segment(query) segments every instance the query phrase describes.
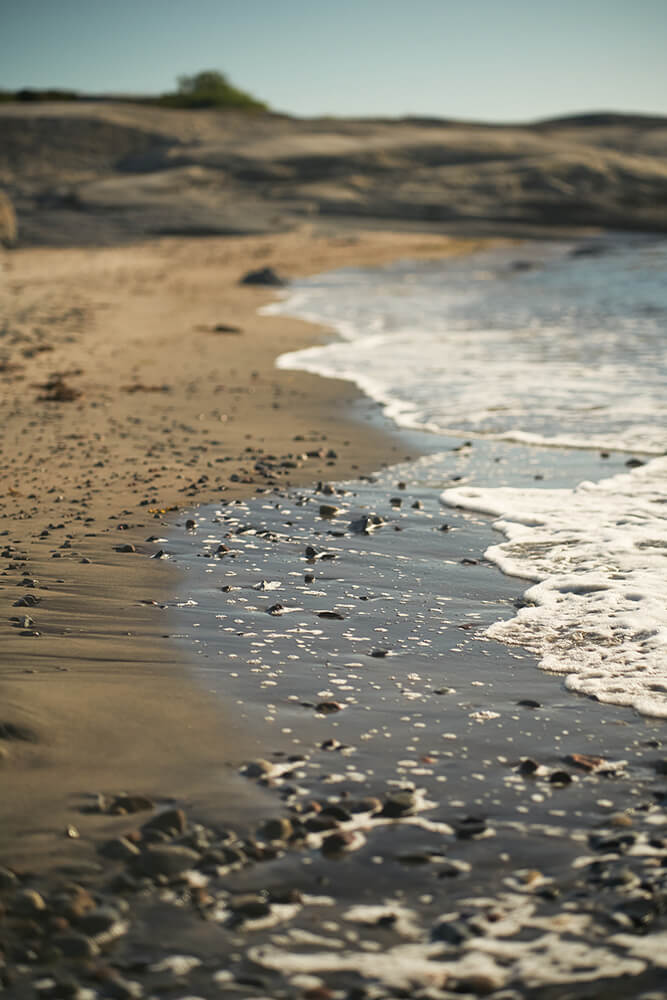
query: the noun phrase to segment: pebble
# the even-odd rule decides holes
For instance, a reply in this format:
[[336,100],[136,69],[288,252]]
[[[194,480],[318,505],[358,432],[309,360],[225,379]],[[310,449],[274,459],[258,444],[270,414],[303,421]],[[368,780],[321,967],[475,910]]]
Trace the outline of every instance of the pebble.
[[130,814],[154,808],[154,801],[146,796],[121,794],[114,797],[108,806],[108,812],[112,814]]
[[157,830],[175,836],[184,833],[187,826],[187,822],[185,814],[183,810],[179,808],[172,808],[159,813],[147,820],[141,827],[142,831]]
[[43,914],[47,908],[46,903],[42,896],[34,890],[30,889],[23,889],[17,893],[13,900],[11,910],[19,916],[28,917],[34,917]]
[[411,790],[402,790],[391,794],[385,801],[380,814],[381,816],[389,818],[399,818],[403,816],[412,814],[415,810],[416,804],[415,793]]
[[118,837],[110,840],[101,845],[98,849],[98,853],[107,858],[125,862],[129,862],[140,854],[140,850],[134,843],[123,837]]
[[231,898],[228,902],[228,907],[233,913],[246,919],[257,919],[269,915],[271,911],[271,906],[264,896],[251,894],[243,894]]
[[73,932],[67,933],[55,936],[52,940],[53,945],[67,958],[80,959],[89,959],[97,956],[100,952],[99,946],[90,938],[84,934]]
[[284,841],[288,839],[293,832],[293,826],[289,819],[283,818],[277,818],[267,821],[260,829],[260,835],[265,839],[271,841]]
[[194,868],[200,861],[200,854],[188,848],[168,845],[151,847],[142,852],[133,862],[132,866],[134,873],[152,878],[163,875],[169,878],[175,877],[190,869]]
[[337,831],[324,838],[321,847],[322,853],[326,855],[338,854],[353,849],[359,838],[354,833],[347,831]]

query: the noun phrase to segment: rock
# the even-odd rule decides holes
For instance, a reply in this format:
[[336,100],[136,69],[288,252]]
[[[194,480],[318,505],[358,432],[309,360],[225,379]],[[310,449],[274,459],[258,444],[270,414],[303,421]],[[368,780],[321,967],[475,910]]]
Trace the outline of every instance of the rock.
[[319,513],[320,517],[324,518],[329,519],[336,517],[339,512],[339,508],[333,505],[321,504],[319,509]]
[[168,845],[151,847],[142,852],[132,865],[134,873],[152,878],[159,876],[173,878],[196,866],[200,860],[200,854],[188,848]]
[[114,547],[116,552],[123,553],[136,553],[136,547],[128,542],[127,544],[116,546]]
[[385,523],[384,519],[380,516],[376,514],[363,515],[359,518],[349,523],[348,529],[354,533],[369,535],[379,527]]
[[236,915],[248,919],[257,919],[269,915],[271,911],[271,906],[263,895],[245,894],[237,896],[232,897],[227,904],[230,910]]
[[117,910],[110,906],[101,906],[89,911],[80,918],[77,922],[77,929],[88,936],[95,937],[102,935],[106,935],[113,929],[120,926],[125,926],[120,924],[120,915]]
[[75,922],[96,907],[95,899],[85,888],[76,884],[71,884],[49,899],[49,903],[54,914],[64,917],[71,922]]
[[359,842],[360,840],[359,835],[349,831],[341,831],[340,830],[331,834],[324,839],[321,846],[322,853],[326,855],[333,855],[354,849],[355,846],[360,846]]
[[519,773],[524,776],[530,776],[535,774],[539,769],[540,765],[534,760],[530,758],[525,758],[521,760],[518,769]]
[[261,827],[260,832],[261,838],[271,841],[284,841],[288,839],[293,831],[292,823],[287,818],[276,818],[268,821]]
[[90,938],[83,934],[72,932],[58,935],[52,939],[53,945],[61,952],[64,957],[69,958],[82,960],[96,957],[100,952],[99,946]]
[[240,284],[253,285],[261,285],[279,287],[286,285],[286,281],[281,277],[270,267],[263,268],[249,271],[240,279]]
[[0,739],[11,741],[21,741],[35,743],[39,741],[36,734],[30,727],[20,724],[9,722],[0,722]]
[[173,808],[164,811],[152,817],[142,825],[142,831],[157,830],[175,836],[185,832],[187,824],[186,816],[183,810],[178,808]]
[[457,838],[462,839],[469,839],[473,837],[479,836],[485,832],[487,828],[485,819],[481,817],[471,816],[467,816],[457,821],[454,825]]
[[390,795],[385,801],[382,809],[379,815],[388,818],[399,818],[414,813],[416,804],[415,794],[413,790],[405,789],[396,792]]
[[12,203],[9,198],[5,193],[0,191],[0,245],[9,248],[13,247],[16,243],[18,232],[16,216]]
[[352,819],[352,815],[350,811],[338,804],[333,803],[327,805],[322,808],[319,814],[320,817],[330,817],[339,822],[347,822]]
[[559,770],[552,772],[549,778],[550,783],[559,786],[563,786],[563,787],[572,783],[572,776],[567,772],[563,770]]
[[119,815],[126,814],[130,814],[154,808],[154,801],[146,796],[121,794],[114,797],[108,807],[108,812]]
[[12,912],[19,916],[32,918],[37,917],[45,913],[47,906],[42,896],[34,890],[30,889],[22,889],[14,898],[11,905]]
[[315,706],[317,712],[321,714],[332,714],[341,711],[345,706],[336,701],[322,701]]
[[0,867],[0,891],[14,888],[18,883],[18,879],[14,872],[4,867]]
[[432,939],[438,941],[443,941],[449,944],[456,946],[473,937],[474,933],[470,927],[461,920],[445,920],[437,924],[432,928],[431,935]]
[[212,332],[216,333],[233,334],[242,334],[242,328],[234,325],[223,323],[218,323],[212,327]]
[[273,767],[269,761],[261,759],[249,762],[242,770],[242,774],[249,778],[259,778],[269,775],[273,769]]
[[120,837],[107,841],[98,848],[98,853],[107,858],[124,862],[129,862],[140,854],[139,848],[125,837]]
[[344,620],[345,616],[338,612],[326,610],[317,613],[317,617],[324,619],[340,620]]
[[346,801],[346,809],[352,814],[362,813],[366,812],[371,813],[377,813],[381,811],[383,807],[382,803],[378,798],[372,797],[368,797],[357,800],[352,800]]

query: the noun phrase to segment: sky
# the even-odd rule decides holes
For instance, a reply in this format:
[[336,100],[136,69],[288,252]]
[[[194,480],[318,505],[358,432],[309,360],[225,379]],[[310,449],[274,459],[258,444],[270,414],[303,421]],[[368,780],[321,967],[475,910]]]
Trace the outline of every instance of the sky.
[[55,86],[96,93],[159,93],[175,88],[177,77],[206,69],[219,69],[236,85],[269,103],[273,109],[297,115],[403,116],[407,114],[491,121],[523,121],[593,110],[617,110],[667,115],[667,0],[389,0],[37,0],[0,0],[0,89]]

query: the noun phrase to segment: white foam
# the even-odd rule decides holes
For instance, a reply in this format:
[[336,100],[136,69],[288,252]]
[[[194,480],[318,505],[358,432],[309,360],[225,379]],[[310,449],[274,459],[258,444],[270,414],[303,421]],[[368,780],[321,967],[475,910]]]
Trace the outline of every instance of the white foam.
[[629,247],[584,265],[565,256],[547,260],[545,270],[517,278],[502,270],[502,257],[488,255],[496,273],[460,263],[404,265],[378,272],[338,272],[303,283],[288,297],[263,311],[293,315],[334,328],[341,339],[329,344],[283,355],[277,365],[351,381],[384,406],[387,416],[403,426],[452,435],[482,436],[525,443],[663,454],[667,424],[667,340],[664,328],[667,302],[660,262],[667,256],[667,243],[659,245],[655,255]]
[[583,482],[574,490],[461,487],[443,492],[443,502],[500,518],[494,525],[508,540],[487,550],[486,555],[508,574],[536,581],[523,595],[528,603],[512,620],[495,623],[487,633],[495,639],[527,647],[538,654],[543,669],[566,675],[566,687],[604,702],[631,706],[643,714],[667,718],[667,458],[661,457],[644,466],[598,483]]

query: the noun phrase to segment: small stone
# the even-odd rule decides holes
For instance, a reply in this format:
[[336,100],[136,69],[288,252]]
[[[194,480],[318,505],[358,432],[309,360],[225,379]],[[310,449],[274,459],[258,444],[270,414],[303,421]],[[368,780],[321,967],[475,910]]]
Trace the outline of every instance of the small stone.
[[381,811],[383,807],[382,803],[379,798],[369,796],[358,800],[354,800],[346,801],[346,808],[351,814],[364,813],[377,813]]
[[540,708],[541,704],[537,701],[532,699],[523,699],[517,702],[517,706],[524,707],[534,709]]
[[130,814],[154,808],[154,801],[146,796],[121,794],[114,797],[108,807],[108,812],[116,815]]
[[5,890],[13,888],[17,885],[18,881],[17,877],[14,872],[6,868],[0,867],[0,890]]
[[286,281],[275,272],[273,268],[268,267],[258,269],[249,271],[240,279],[240,284],[253,285],[261,285],[278,287],[286,285]]
[[114,547],[116,552],[123,553],[136,553],[136,547],[130,543],[125,544]]
[[445,920],[437,924],[432,928],[431,935],[432,939],[438,941],[443,941],[449,944],[457,946],[475,936],[473,930],[461,920]]
[[559,786],[565,786],[571,784],[573,780],[571,775],[567,772],[563,770],[559,770],[552,772],[549,778],[550,783]]
[[246,919],[257,919],[269,915],[271,911],[271,906],[263,895],[243,894],[230,899],[227,905],[233,913]]
[[293,831],[292,823],[287,818],[278,818],[267,821],[260,829],[260,833],[263,838],[270,841],[284,841],[288,839]]
[[24,917],[37,917],[44,913],[47,908],[46,904],[42,896],[34,890],[28,889],[23,889],[15,896],[11,906],[11,910],[18,915]]
[[98,848],[98,852],[104,857],[125,862],[129,862],[140,854],[140,850],[134,843],[123,837],[119,837],[107,841]]
[[249,762],[243,769],[242,772],[247,778],[258,778],[269,775],[273,769],[273,767],[269,761],[261,759]]
[[521,775],[528,776],[534,775],[539,769],[540,765],[534,760],[530,758],[523,758],[519,764],[518,771]]
[[336,517],[339,512],[339,508],[333,505],[321,504],[319,509],[319,513],[321,518],[330,519]]
[[53,945],[61,952],[64,957],[81,960],[96,957],[100,951],[99,946],[90,938],[83,934],[72,932],[55,936],[52,940]]
[[485,832],[487,828],[486,822],[482,817],[468,816],[459,820],[454,824],[456,835],[459,839],[468,839],[479,836]]
[[493,975],[484,973],[473,973],[462,977],[457,977],[455,989],[457,993],[467,993],[479,996],[485,996],[490,994],[499,989],[502,985],[503,980],[500,973],[494,977]]
[[61,916],[71,922],[75,922],[87,913],[96,907],[95,899],[86,889],[76,884],[70,884],[49,900],[51,908],[54,914]]
[[341,711],[345,706],[336,701],[322,701],[315,706],[317,712],[321,714],[332,714]]
[[187,519],[185,525],[186,529],[190,530],[194,530],[196,527],[196,522],[192,519]]
[[381,816],[389,818],[399,818],[403,816],[412,814],[415,810],[416,802],[415,795],[412,790],[407,789],[393,793],[386,799],[380,814]]
[[332,855],[341,853],[353,849],[359,838],[353,832],[345,831],[336,831],[325,838],[322,843],[321,848],[322,853],[326,855]]
[[611,816],[609,820],[611,826],[618,828],[624,828],[631,827],[633,823],[632,817],[625,813],[616,813]]
[[77,929],[87,935],[94,937],[108,933],[113,928],[120,923],[120,914],[113,907],[107,906],[103,906],[89,911],[80,918],[77,922]]
[[135,859],[132,866],[135,873],[152,878],[162,875],[171,879],[196,866],[200,860],[200,854],[188,848],[172,845],[151,847],[141,853],[139,857]]
[[173,836],[181,834],[185,832],[187,824],[186,816],[183,810],[178,808],[172,808],[159,813],[148,820],[142,825],[142,831],[154,830],[158,830]]

